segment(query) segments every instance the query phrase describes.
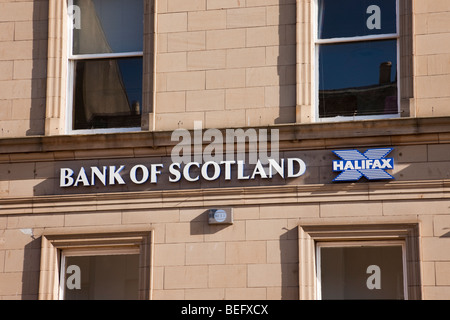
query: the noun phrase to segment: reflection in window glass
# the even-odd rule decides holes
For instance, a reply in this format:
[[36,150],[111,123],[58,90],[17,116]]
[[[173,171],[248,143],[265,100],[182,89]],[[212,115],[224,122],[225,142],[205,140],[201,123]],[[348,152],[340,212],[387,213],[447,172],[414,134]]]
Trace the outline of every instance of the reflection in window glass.
[[[396,0],[318,0],[318,39],[325,39],[336,38],[386,34],[395,34],[397,29],[396,12]],[[375,14],[379,14],[380,20],[379,28],[368,28],[368,19],[371,26],[371,18]],[[367,10],[373,6],[377,6],[380,11]]]
[[142,57],[135,58],[109,59],[81,60],[75,61],[74,103],[76,107],[74,111],[74,129],[110,128],[129,127],[140,127],[141,123],[140,117],[142,102]]
[[80,27],[72,30],[73,59],[71,64],[73,77],[71,85],[72,95],[72,130],[79,130],[131,128],[141,128],[143,61],[142,55],[143,47],[143,22],[144,18],[143,9],[143,0],[73,0],[73,5],[78,6],[80,14],[79,21]]
[[[81,279],[80,284],[80,289],[65,289],[64,300],[133,300],[138,299],[139,261],[139,255],[135,254],[128,254],[126,255],[73,256],[66,257],[65,265],[68,267],[73,265],[79,267]],[[67,279],[70,274],[66,274],[65,283]]]
[[398,113],[397,102],[397,43],[395,39],[385,41],[374,41],[323,45],[319,46],[319,113],[320,117],[351,116],[393,114]]
[[391,246],[327,247],[320,247],[320,273],[321,293],[322,299],[405,299],[404,292],[403,256],[402,246]]
[[77,55],[82,54],[112,53],[131,52],[138,52],[143,51],[143,0],[74,0],[72,3],[80,8],[81,16],[81,29],[73,29],[73,54]]

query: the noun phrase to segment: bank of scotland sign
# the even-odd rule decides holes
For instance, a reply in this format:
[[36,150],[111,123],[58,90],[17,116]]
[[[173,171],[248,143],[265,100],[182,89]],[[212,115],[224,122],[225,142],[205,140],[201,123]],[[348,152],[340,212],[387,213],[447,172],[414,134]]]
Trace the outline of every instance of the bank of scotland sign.
[[394,162],[393,158],[386,158],[387,155],[390,154],[393,148],[383,148],[381,149],[370,149],[363,153],[362,153],[357,150],[347,150],[333,151],[341,160],[333,161],[333,172],[342,172],[332,181],[336,182],[347,181],[357,181],[364,177],[370,180],[390,180],[395,178],[385,171],[394,169]]

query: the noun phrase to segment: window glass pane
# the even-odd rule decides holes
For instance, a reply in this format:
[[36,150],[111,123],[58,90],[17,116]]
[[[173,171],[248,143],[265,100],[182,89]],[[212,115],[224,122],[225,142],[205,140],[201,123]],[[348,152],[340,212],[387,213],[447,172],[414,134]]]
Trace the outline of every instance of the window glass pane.
[[80,11],[80,29],[73,28],[73,54],[117,53],[122,52],[138,52],[143,51],[143,0],[74,0],[73,4],[79,7]]
[[349,43],[321,45],[318,47],[319,53],[319,113],[320,117],[351,116],[393,114],[398,113],[397,92],[397,43],[395,39],[385,41],[372,41]]
[[74,93],[74,129],[120,128],[123,127],[141,127],[141,121],[140,117],[142,102],[142,78],[143,74],[142,57],[135,58],[109,59],[79,60],[74,62],[75,66]]
[[[66,257],[66,271],[69,266],[75,266],[79,267],[80,285],[79,289],[75,288],[69,289],[66,285],[64,300],[134,300],[138,299],[139,261],[139,255],[129,255],[82,256]],[[65,284],[69,281],[72,285],[77,279],[68,278],[76,274],[73,272],[65,274]]]
[[320,249],[321,273],[321,287],[322,299],[404,299],[403,260],[401,246],[366,246],[364,247],[323,247]]
[[396,33],[396,0],[318,0],[318,38],[323,39],[372,35]]

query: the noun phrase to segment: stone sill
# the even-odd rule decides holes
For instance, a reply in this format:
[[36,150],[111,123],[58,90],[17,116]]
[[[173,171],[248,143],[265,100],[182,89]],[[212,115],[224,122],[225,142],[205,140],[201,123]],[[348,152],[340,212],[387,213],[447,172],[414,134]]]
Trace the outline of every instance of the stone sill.
[[[431,118],[405,118],[381,120],[370,120],[343,122],[277,125],[262,127],[252,127],[256,129],[278,129],[280,137],[280,151],[357,147],[405,145],[429,143],[429,144],[450,143],[450,117],[435,117]],[[8,138],[0,139],[0,163],[11,162],[70,160],[101,158],[117,158],[159,156],[168,156],[172,147],[179,143],[171,140],[172,131],[141,131],[142,132],[75,135],[43,136]]]

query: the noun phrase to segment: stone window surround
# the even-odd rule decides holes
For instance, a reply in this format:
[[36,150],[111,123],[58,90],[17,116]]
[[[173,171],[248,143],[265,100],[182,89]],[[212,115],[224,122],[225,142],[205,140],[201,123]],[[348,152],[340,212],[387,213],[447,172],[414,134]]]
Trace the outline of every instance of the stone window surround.
[[39,283],[39,300],[59,300],[60,254],[63,249],[82,249],[91,251],[107,249],[116,250],[130,248],[139,248],[140,252],[139,273],[139,300],[151,300],[151,295],[153,242],[153,232],[151,228],[143,227],[139,229],[134,229],[121,228],[121,230],[113,229],[106,227],[93,228],[54,229],[56,230],[49,229],[42,235],[41,246],[41,259]]
[[[67,31],[67,8],[66,1],[56,0],[49,0],[48,70],[47,75],[47,96],[45,130],[45,135],[60,135],[66,133],[65,120],[67,85]],[[304,124],[313,122],[313,94],[314,44],[312,40],[312,19],[313,11],[312,4],[317,0],[297,0],[297,54],[296,121],[294,122]],[[414,70],[413,47],[413,3],[409,0],[399,0],[400,52],[400,103],[401,117],[415,117],[416,113],[414,101]],[[144,78],[143,87],[147,88],[143,93],[142,131],[153,131],[156,126],[156,117],[155,92],[156,74],[155,70],[156,58],[157,38],[154,34],[157,27],[158,0],[145,0],[145,16],[144,35],[147,39],[153,34],[153,41],[144,41]]]
[[[313,95],[315,95],[314,75],[315,65],[314,67],[315,45],[313,38],[313,31],[315,15],[313,6],[316,4],[317,0],[297,0],[297,98],[296,123],[312,123],[315,110]],[[399,0],[399,23],[399,36],[398,40],[399,44],[399,49],[400,73],[398,78],[400,89],[400,117],[415,117],[416,113],[414,103],[414,77],[413,42],[413,3],[409,0]]]
[[[67,48],[68,34],[67,30],[68,26],[67,16],[68,16],[67,0],[49,0],[48,54],[47,77],[47,93],[45,127],[45,136],[66,134],[69,131],[66,127],[67,91],[68,79],[68,55]],[[150,130],[150,126],[153,122],[152,118],[153,114],[152,106],[154,105],[153,98],[153,91],[154,75],[153,68],[155,55],[153,54],[156,41],[144,41],[143,60],[144,60],[143,81],[143,101],[141,123],[142,130]],[[152,0],[144,0],[144,39],[157,39],[153,36],[154,25]]]
[[322,221],[310,220],[312,221],[302,221],[298,227],[299,251],[299,294],[300,300],[314,300],[317,296],[316,251],[316,242],[368,241],[404,241],[406,249],[405,251],[406,257],[406,271],[408,300],[420,300],[422,295],[421,291],[420,254],[419,242],[420,227],[418,222],[406,221],[403,223],[388,223],[382,222],[369,224],[359,221],[352,223],[348,221],[329,221],[327,224]]

